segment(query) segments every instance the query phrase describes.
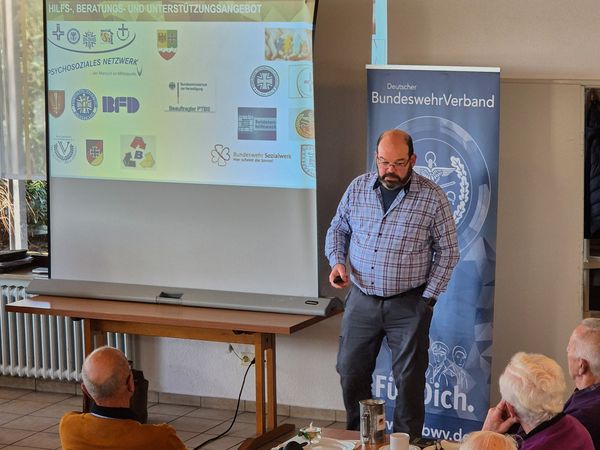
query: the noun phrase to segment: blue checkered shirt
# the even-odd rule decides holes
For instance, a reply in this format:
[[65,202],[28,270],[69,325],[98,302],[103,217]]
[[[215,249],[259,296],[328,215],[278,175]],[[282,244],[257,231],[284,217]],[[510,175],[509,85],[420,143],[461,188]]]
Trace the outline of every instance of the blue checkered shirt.
[[344,265],[349,260],[351,281],[366,294],[387,297],[401,293],[426,283],[426,288],[422,296],[436,298],[445,290],[454,267],[460,258],[455,224],[448,200],[444,192],[437,184],[413,172],[409,188],[400,192],[385,213],[376,172],[359,176],[350,184],[342,198],[326,236],[325,252],[331,267],[339,263]]

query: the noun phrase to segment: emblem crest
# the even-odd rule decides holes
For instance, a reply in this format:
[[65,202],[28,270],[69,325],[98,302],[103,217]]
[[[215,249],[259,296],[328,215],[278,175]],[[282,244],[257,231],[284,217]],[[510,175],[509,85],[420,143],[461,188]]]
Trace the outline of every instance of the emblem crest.
[[178,43],[177,30],[157,30],[157,46],[158,52],[163,59],[168,60],[172,59],[175,55],[177,50]]
[[93,166],[99,166],[103,161],[103,140],[93,139],[95,140],[86,140],[86,158],[89,164]]
[[48,90],[48,110],[51,115],[56,118],[60,117],[63,113],[65,108],[65,90]]
[[303,138],[308,139],[314,139],[315,135],[314,128],[314,117],[313,110],[309,109],[305,109],[299,113],[296,117],[295,122],[295,127],[297,134]]
[[301,147],[301,165],[302,169],[308,176],[312,177],[316,177],[315,160],[315,146],[311,144],[302,144]]

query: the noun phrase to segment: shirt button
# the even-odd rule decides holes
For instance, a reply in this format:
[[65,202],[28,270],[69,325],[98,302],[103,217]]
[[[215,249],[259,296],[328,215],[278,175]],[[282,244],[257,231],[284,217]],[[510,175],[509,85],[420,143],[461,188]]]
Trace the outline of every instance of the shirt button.
[[374,285],[374,282],[371,282],[371,285]]
[[374,270],[374,266],[371,266],[371,269]]
[[375,254],[378,250],[376,249],[374,250]]

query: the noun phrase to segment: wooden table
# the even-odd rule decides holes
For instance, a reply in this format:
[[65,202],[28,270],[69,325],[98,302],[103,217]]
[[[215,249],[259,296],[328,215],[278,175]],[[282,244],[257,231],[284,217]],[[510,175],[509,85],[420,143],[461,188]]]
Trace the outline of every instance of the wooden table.
[[106,344],[106,332],[126,333],[139,335],[212,341],[253,345],[255,358],[256,408],[256,434],[241,445],[239,449],[253,449],[295,429],[293,424],[277,425],[275,334],[289,335],[325,319],[326,317],[193,307],[157,304],[47,296],[36,296],[32,298],[6,304],[6,310],[11,312],[63,316],[84,321],[85,354],[89,354],[94,348]]

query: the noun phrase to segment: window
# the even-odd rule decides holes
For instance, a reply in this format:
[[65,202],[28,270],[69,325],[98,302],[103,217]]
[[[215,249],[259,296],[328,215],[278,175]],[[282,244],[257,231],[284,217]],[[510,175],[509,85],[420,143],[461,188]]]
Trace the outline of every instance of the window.
[[44,93],[43,0],[0,0],[0,230],[0,250],[20,248],[27,248],[34,253],[48,253],[45,122],[46,118]]

